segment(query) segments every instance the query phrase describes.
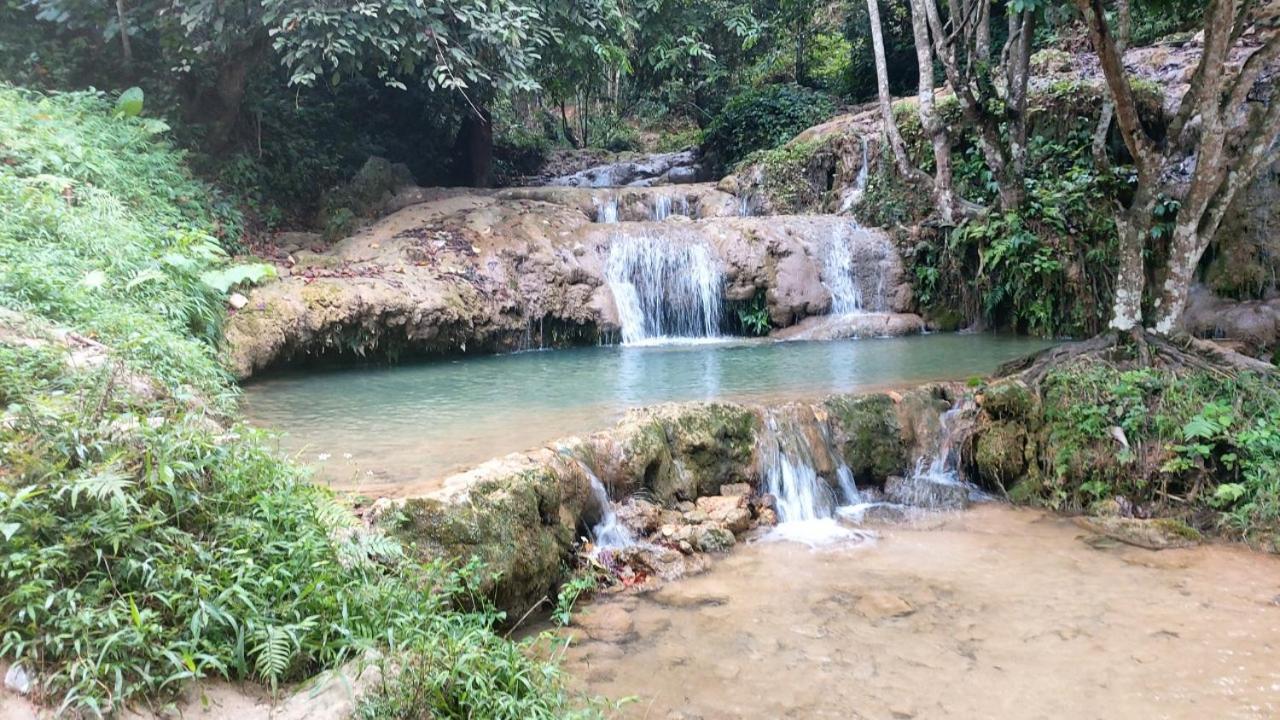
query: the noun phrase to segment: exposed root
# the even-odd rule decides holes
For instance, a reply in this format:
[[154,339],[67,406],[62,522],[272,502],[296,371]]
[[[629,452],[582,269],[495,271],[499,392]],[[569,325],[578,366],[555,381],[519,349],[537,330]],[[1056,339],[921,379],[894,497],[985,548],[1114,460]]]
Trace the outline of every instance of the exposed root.
[[1084,358],[1089,358],[1121,367],[1156,367],[1178,374],[1185,371],[1201,371],[1229,378],[1244,372],[1267,374],[1277,371],[1275,366],[1228,349],[1209,341],[1186,336],[1165,337],[1148,331],[1139,330],[1126,333],[1109,332],[1087,340],[1059,345],[1036,354],[1005,363],[996,370],[997,377],[1017,376],[1036,389],[1048,373],[1054,369]]

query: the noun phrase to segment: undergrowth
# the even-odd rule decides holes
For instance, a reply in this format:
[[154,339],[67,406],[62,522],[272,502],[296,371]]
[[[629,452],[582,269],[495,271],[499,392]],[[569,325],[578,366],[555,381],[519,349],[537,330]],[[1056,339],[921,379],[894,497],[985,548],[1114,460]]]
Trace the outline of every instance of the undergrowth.
[[234,243],[237,218],[186,172],[157,120],[117,116],[106,98],[95,93],[42,96],[0,86],[0,305],[0,463],[0,656],[35,675],[35,698],[59,711],[88,716],[118,713],[129,702],[161,704],[186,680],[210,676],[261,681],[275,688],[380,649],[402,650],[422,659],[427,674],[411,675],[419,717],[565,717],[573,708],[552,667],[492,632],[501,615],[473,592],[475,567],[456,569],[409,560],[394,540],[360,528],[349,508],[272,453],[270,438],[235,421],[235,388],[218,362],[216,343],[225,299],[206,279],[226,276],[225,246]]
[[1045,379],[1042,461],[1046,477],[1028,489],[1039,502],[1055,508],[1082,509],[1122,496],[1142,513],[1180,515],[1199,527],[1245,538],[1276,538],[1280,525],[1280,388],[1275,379],[1248,374],[1232,377],[1201,371],[1180,373],[1155,368],[1119,369],[1104,363],[1083,363],[1054,371]]

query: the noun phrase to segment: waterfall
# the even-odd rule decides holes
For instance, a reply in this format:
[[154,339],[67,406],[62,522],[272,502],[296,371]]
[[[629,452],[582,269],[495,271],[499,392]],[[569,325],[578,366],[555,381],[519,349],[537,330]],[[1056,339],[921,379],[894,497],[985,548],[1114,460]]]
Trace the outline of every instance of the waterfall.
[[654,201],[654,205],[652,218],[657,221],[665,220],[674,214],[686,216],[690,216],[688,199],[683,195],[674,199],[671,195],[656,195]]
[[[758,449],[761,469],[767,492],[775,498],[779,523],[773,533],[776,537],[815,546],[841,540],[861,538],[862,534],[838,524],[835,518],[838,508],[859,503],[861,499],[850,470],[834,447],[825,423],[813,417],[801,418],[784,414],[785,410],[770,411],[765,416],[765,430],[760,437]],[[835,486],[822,477],[816,468],[821,465],[835,468]]]
[[670,338],[705,338],[718,337],[722,314],[721,301],[723,278],[716,260],[705,246],[649,235],[616,234],[611,241],[606,264],[606,279],[614,296],[625,345]]
[[754,215],[753,211],[751,197],[750,195],[744,195],[740,197],[739,202],[738,214],[742,217],[748,217]]
[[628,528],[619,521],[607,492],[602,482],[586,463],[570,454],[566,448],[560,446],[559,451],[562,456],[574,462],[589,480],[592,496],[599,508],[600,518],[590,529],[595,550],[615,550],[630,547],[636,544],[636,539]]
[[[824,284],[832,296],[831,314],[838,315],[886,311],[888,304],[885,282],[889,251],[883,242],[871,246],[861,241],[868,237],[855,223],[845,226],[837,226],[827,239],[822,252]],[[855,244],[858,252],[855,258]]]
[[865,137],[860,137],[861,155],[861,165],[852,185],[844,191],[838,213],[851,212],[854,206],[862,199],[869,179],[869,157],[868,144]]
[[942,413],[939,419],[939,432],[931,452],[922,455],[917,460],[913,473],[915,477],[928,479],[933,482],[947,484],[964,484],[959,472],[958,444],[972,426],[974,405],[972,400],[967,398],[955,403],[953,407]]
[[596,222],[603,223],[616,223],[619,221],[618,212],[618,199],[616,195],[608,195],[602,199],[597,197],[593,200],[596,210]]

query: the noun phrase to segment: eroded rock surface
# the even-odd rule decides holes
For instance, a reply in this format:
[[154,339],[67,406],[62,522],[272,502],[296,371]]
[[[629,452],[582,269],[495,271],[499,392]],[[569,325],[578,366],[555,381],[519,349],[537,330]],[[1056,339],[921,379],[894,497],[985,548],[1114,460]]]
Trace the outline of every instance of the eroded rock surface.
[[[885,294],[877,301],[893,313],[910,310],[911,293],[903,278],[901,262],[884,236],[874,231],[851,229],[848,220],[832,216],[752,218],[715,215],[693,221],[594,223],[595,192],[570,188],[527,188],[495,194],[442,194],[434,199],[403,208],[323,252],[300,249],[279,259],[281,279],[253,289],[226,327],[229,366],[242,379],[277,363],[311,356],[416,353],[452,354],[595,343],[620,330],[615,300],[605,277],[610,244],[622,235],[675,244],[702,244],[711,251],[724,276],[724,300],[747,302],[762,293],[773,325],[783,327],[832,309],[827,246],[834,241],[853,243],[858,252],[873,255]],[[731,200],[714,189],[700,186],[681,192],[698,214],[726,212]],[[639,208],[650,196],[640,192],[621,198]]]

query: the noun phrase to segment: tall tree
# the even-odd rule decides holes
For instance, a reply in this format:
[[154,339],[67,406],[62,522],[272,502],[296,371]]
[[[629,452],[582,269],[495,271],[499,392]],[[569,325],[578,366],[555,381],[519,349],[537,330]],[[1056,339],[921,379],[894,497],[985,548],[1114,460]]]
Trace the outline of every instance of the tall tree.
[[931,141],[935,164],[933,187],[934,198],[941,222],[946,226],[954,223],[955,200],[950,143],[950,135],[938,116],[935,106],[934,66],[935,62],[924,0],[910,0],[913,34],[918,66],[918,112],[922,128]]
[[872,47],[877,80],[877,94],[883,131],[889,145],[899,175],[909,181],[917,179],[921,173],[911,163],[905,148],[905,144],[893,113],[892,98],[890,94],[882,26],[880,18],[878,0],[866,0],[872,38]]
[[997,58],[992,56],[991,23],[991,0],[947,0],[945,22],[936,0],[919,0],[923,5],[930,30],[933,49],[959,102],[966,120],[975,130],[984,159],[998,186],[1000,206],[1006,210],[1017,209],[1023,203],[1027,150],[1027,103],[1030,65],[1038,0],[1011,0],[1006,6],[1008,37]]
[[[1147,328],[1159,334],[1173,333],[1181,319],[1197,265],[1238,192],[1252,181],[1263,167],[1275,161],[1277,138],[1280,134],[1280,101],[1271,79],[1280,69],[1280,3],[1245,0],[1210,0],[1205,13],[1201,53],[1188,89],[1163,137],[1150,135],[1142,125],[1130,78],[1121,58],[1121,45],[1106,16],[1102,0],[1073,0],[1086,20],[1115,110],[1116,123],[1137,169],[1134,197],[1117,219],[1121,256],[1111,326],[1124,332]],[[1155,206],[1161,196],[1180,200],[1167,248],[1159,248],[1153,232]],[[1158,287],[1151,289],[1153,313],[1144,316],[1143,301],[1147,294],[1144,255],[1162,250],[1166,259],[1154,271]]]

